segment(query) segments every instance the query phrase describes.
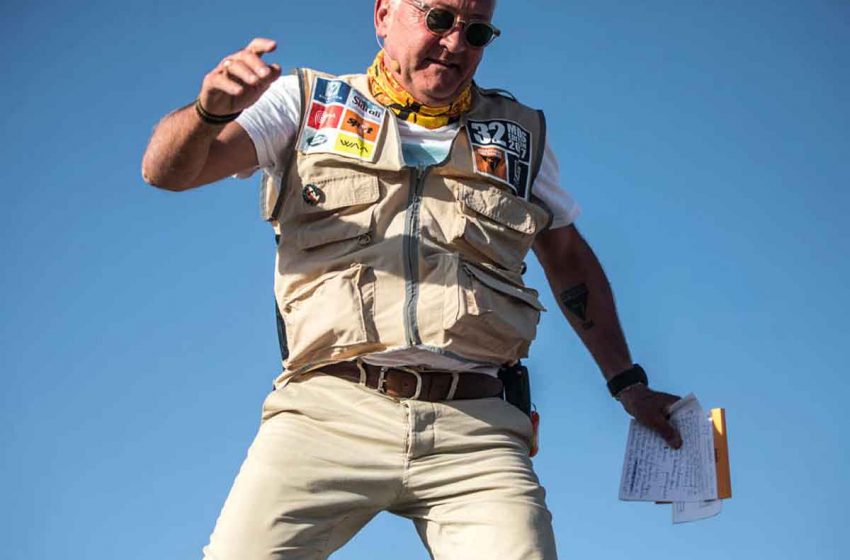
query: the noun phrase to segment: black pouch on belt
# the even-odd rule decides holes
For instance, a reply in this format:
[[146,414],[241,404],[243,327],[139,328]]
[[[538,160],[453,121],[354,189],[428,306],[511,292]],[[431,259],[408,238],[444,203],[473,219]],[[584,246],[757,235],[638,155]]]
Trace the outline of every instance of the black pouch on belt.
[[531,397],[529,376],[528,369],[519,361],[511,366],[504,366],[499,370],[498,375],[499,379],[503,382],[504,388],[505,400],[518,408],[524,413],[529,416],[531,415]]

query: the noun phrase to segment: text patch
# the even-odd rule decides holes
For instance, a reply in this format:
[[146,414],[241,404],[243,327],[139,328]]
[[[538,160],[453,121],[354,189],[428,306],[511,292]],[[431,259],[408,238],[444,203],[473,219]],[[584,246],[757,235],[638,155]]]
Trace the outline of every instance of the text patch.
[[371,159],[374,144],[366,141],[361,137],[354,136],[344,133],[340,133],[337,137],[337,141],[335,146],[335,150],[341,152],[351,154],[369,160]]
[[490,177],[511,187],[519,197],[528,198],[530,195],[530,165],[532,145],[531,133],[515,122],[504,120],[476,121],[469,120],[466,127],[472,150],[476,173]]

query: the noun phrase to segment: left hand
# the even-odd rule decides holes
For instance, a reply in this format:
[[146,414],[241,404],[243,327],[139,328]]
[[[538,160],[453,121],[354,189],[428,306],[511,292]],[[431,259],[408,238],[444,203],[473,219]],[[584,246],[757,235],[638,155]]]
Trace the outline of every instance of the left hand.
[[625,410],[639,422],[653,430],[663,437],[669,446],[675,449],[681,448],[682,443],[681,436],[673,425],[669,422],[669,407],[681,398],[667,393],[657,392],[642,384],[638,384],[624,390],[620,395],[619,399]]

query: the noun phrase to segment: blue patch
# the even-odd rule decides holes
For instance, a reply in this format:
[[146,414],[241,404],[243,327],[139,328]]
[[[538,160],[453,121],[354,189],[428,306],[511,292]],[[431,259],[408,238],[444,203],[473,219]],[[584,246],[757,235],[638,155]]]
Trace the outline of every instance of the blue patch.
[[317,78],[313,94],[313,99],[327,105],[332,103],[345,104],[350,94],[351,88],[348,84],[339,80],[330,80],[323,78]]

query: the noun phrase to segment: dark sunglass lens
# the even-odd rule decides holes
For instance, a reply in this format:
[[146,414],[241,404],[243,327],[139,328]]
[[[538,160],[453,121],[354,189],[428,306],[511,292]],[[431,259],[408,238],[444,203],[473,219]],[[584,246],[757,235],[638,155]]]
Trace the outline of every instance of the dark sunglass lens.
[[432,31],[436,33],[443,33],[453,28],[455,20],[455,17],[453,13],[447,10],[437,8],[433,8],[426,14],[426,26]]
[[493,36],[493,31],[491,27],[483,23],[469,23],[466,28],[466,39],[470,46],[475,47],[482,47],[487,45],[491,40]]

